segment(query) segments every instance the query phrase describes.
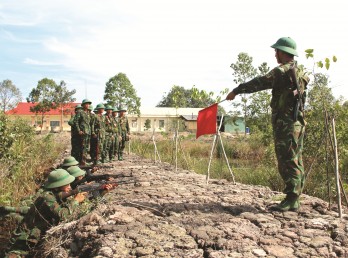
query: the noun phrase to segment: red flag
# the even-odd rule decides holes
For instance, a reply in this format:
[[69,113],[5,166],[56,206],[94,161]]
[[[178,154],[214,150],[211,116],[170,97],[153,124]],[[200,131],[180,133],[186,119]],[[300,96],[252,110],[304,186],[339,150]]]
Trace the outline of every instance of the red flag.
[[199,111],[197,121],[197,125],[196,140],[199,136],[203,135],[208,134],[215,134],[217,131],[217,111],[218,103],[216,103],[206,108]]

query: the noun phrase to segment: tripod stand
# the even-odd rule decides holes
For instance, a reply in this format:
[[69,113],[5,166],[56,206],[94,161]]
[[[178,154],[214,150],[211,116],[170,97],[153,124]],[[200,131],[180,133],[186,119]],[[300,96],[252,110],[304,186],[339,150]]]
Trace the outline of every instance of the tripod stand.
[[216,148],[218,141],[220,142],[222,150],[227,166],[232,177],[233,183],[234,185],[235,183],[235,179],[232,171],[230,167],[229,163],[224,147],[221,136],[220,131],[222,124],[223,119],[223,115],[222,115],[218,129],[215,135],[214,134],[214,138],[210,155],[207,173],[206,176],[206,181],[207,185],[209,183],[210,173],[210,169],[213,156],[215,148]]

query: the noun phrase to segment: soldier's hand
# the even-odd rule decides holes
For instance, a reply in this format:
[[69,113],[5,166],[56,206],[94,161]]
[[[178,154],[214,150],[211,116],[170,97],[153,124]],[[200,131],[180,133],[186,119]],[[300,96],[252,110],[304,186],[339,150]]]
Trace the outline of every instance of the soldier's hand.
[[74,199],[78,202],[80,203],[84,201],[86,197],[86,193],[79,193],[75,195]]
[[97,135],[96,134],[92,134],[93,139],[94,138],[97,138]]
[[81,131],[79,131],[79,135],[83,135],[84,133]]
[[226,96],[226,100],[233,100],[235,98],[236,94],[232,91]]
[[121,142],[122,140],[122,136],[118,136],[118,142]]
[[114,188],[114,185],[110,184],[106,184],[105,186],[105,190],[109,191]]

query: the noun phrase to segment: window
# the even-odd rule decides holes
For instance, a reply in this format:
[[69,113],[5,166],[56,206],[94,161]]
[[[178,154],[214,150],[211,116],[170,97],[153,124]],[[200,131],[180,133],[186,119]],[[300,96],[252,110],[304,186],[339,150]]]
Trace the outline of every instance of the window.
[[132,127],[135,128],[137,127],[137,120],[132,120],[131,123]]
[[51,127],[60,126],[60,121],[50,121],[50,125]]
[[159,128],[164,128],[164,120],[159,120]]

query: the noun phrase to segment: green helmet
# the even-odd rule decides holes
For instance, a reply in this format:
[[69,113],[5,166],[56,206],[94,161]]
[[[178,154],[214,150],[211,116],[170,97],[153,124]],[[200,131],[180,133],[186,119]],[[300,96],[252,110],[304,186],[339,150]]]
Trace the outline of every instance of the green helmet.
[[92,104],[92,103],[89,99],[85,99],[82,101],[82,105],[85,104],[90,103],[88,104]]
[[105,109],[105,106],[101,103],[99,104],[97,104],[96,109]]
[[116,107],[114,107],[113,110],[113,112],[118,112],[118,108]]
[[90,105],[88,108],[88,110],[92,111],[93,109],[93,105]]
[[45,188],[50,189],[59,187],[64,186],[69,184],[75,180],[75,177],[70,175],[66,170],[62,169],[55,169],[57,170],[53,170],[48,176],[48,178],[44,186]]
[[128,110],[122,106],[119,106],[118,111],[119,112],[125,112]]
[[82,109],[82,108],[81,104],[79,104],[75,106],[75,110],[78,109]]
[[298,56],[298,54],[296,50],[296,44],[294,40],[289,37],[283,37],[279,39],[278,39],[276,43],[271,46],[273,48],[278,49],[289,54],[296,56]]
[[70,156],[66,158],[65,158],[62,165],[60,166],[63,167],[68,167],[78,165],[79,163],[74,157]]
[[113,110],[113,109],[110,105],[106,105],[105,110]]
[[85,171],[81,169],[77,166],[72,166],[68,168],[67,171],[68,173],[69,171],[69,174],[75,177],[75,178],[79,176],[83,176],[87,173]]

